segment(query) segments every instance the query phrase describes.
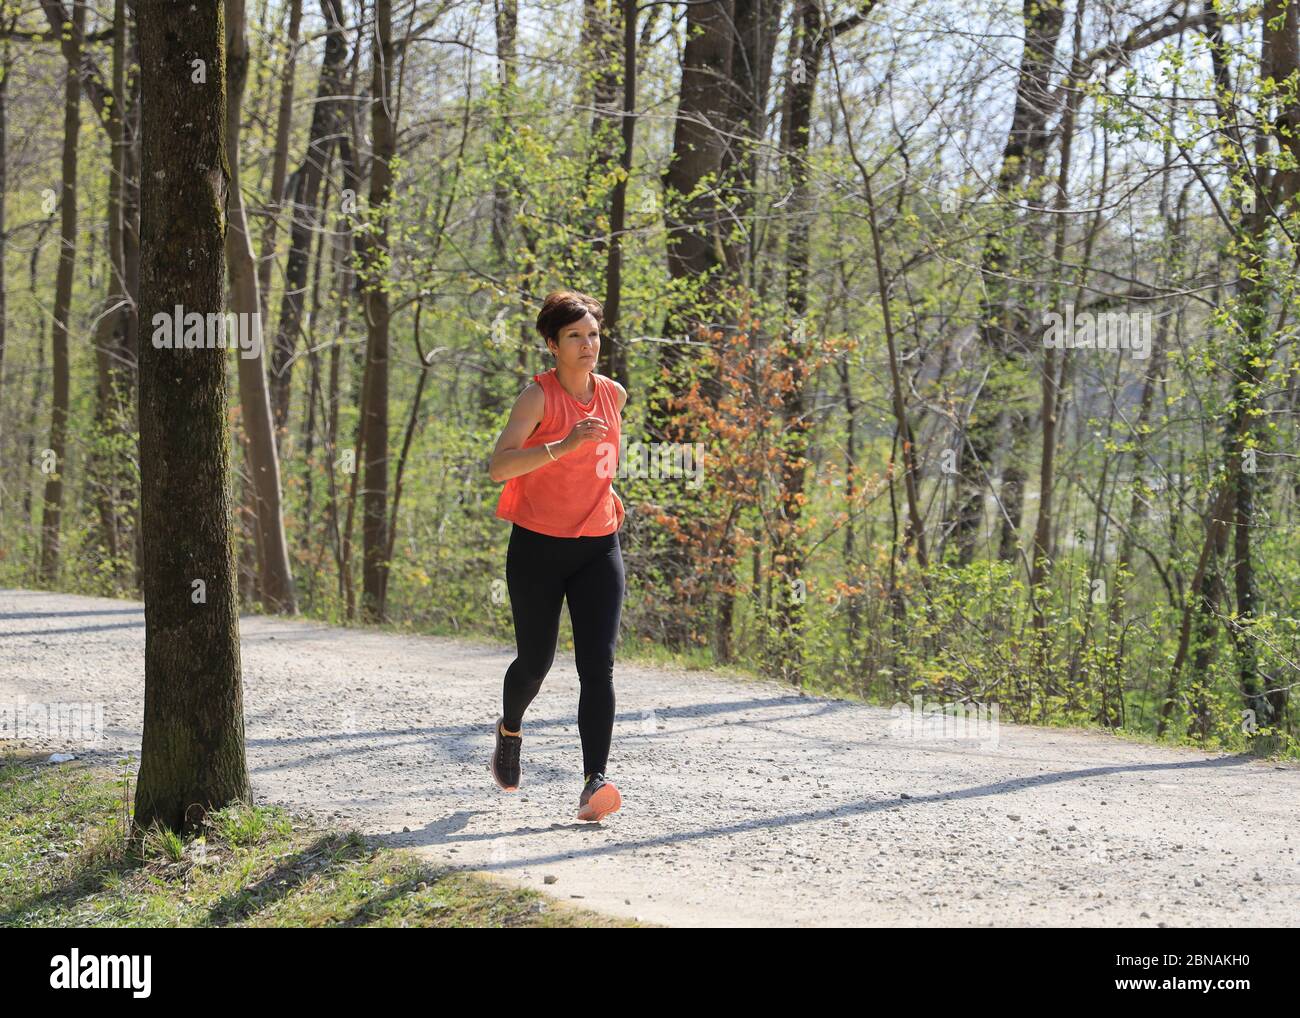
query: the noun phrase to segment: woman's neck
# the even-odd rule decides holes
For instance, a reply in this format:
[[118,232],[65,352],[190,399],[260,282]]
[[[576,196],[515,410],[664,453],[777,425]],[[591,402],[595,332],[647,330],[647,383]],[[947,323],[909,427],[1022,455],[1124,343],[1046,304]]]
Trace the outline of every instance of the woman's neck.
[[585,403],[591,398],[592,394],[591,390],[594,386],[593,371],[580,369],[575,376],[568,376],[558,364],[555,369],[557,378],[563,388],[581,402]]

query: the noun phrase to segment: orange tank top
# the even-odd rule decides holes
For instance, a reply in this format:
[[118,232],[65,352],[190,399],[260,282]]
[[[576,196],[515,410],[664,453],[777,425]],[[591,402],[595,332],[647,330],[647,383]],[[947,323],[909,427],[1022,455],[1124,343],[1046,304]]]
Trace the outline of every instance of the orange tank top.
[[536,469],[506,480],[494,515],[530,530],[557,537],[603,536],[620,529],[625,515],[624,506],[611,484],[617,470],[621,436],[621,419],[618,388],[611,379],[593,372],[594,394],[590,403],[582,404],[558,382],[555,368],[532,376],[542,387],[546,398],[543,419],[521,447],[530,448],[567,438],[576,423],[589,415],[600,417],[609,427],[604,441],[583,443],[574,450],[546,461]]

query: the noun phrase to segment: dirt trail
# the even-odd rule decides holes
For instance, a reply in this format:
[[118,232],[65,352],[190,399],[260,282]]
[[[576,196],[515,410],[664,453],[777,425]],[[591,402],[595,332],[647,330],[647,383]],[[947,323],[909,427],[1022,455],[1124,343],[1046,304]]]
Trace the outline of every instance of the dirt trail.
[[[998,725],[996,744],[920,741],[900,732],[887,709],[794,694],[784,685],[663,669],[616,665],[617,714],[609,773],[624,791],[624,810],[596,826],[574,820],[582,777],[575,718],[578,688],[572,657],[560,656],[525,720],[522,790],[499,793],[485,768],[502,680],[514,648],[453,639],[402,636],[247,616],[241,622],[249,764],[256,799],[346,820],[364,832],[603,911],[674,925],[884,925],[1291,926],[1300,921],[1300,769],[1247,758],[1135,744],[1097,732]],[[143,688],[144,614],[136,602],[0,589],[0,703],[91,702],[104,704],[105,736],[97,747],[44,744],[106,759],[139,749]]]

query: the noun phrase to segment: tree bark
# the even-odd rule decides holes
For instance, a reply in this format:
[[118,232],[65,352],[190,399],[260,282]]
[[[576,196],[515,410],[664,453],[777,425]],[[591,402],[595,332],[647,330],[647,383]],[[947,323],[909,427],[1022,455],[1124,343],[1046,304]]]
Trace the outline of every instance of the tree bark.
[[[1276,338],[1269,321],[1277,269],[1270,263],[1276,209],[1292,207],[1300,172],[1294,169],[1273,169],[1262,160],[1256,164],[1252,186],[1256,199],[1242,217],[1242,230],[1247,236],[1239,248],[1240,268],[1236,316],[1241,336],[1232,363],[1233,385],[1226,453],[1228,473],[1233,487],[1233,571],[1236,614],[1231,631],[1236,655],[1237,680],[1246,704],[1261,725],[1273,725],[1282,719],[1289,689],[1277,679],[1265,675],[1265,691],[1261,691],[1256,640],[1249,627],[1258,619],[1259,597],[1254,567],[1252,539],[1261,469],[1268,444],[1264,400],[1267,377],[1276,352]],[[1261,77],[1279,86],[1278,98],[1264,100],[1271,114],[1267,119],[1293,167],[1300,158],[1300,108],[1284,84],[1300,73],[1300,45],[1296,36],[1300,21],[1300,4],[1293,0],[1266,0],[1261,13]]]
[[[1035,527],[1030,575],[1031,589],[1044,585],[1051,559],[1050,538],[1052,525],[1059,400],[1059,391],[1055,348],[1049,347],[1044,350],[1041,372],[1041,423],[1042,431],[1039,510]],[[1053,265],[1063,265],[1068,231],[1068,188],[1077,113],[1082,96],[1083,78],[1086,69],[1079,60],[1083,19],[1083,3],[1076,11],[1073,36],[1074,54],[1071,70],[1073,87],[1067,100],[1059,132],[1061,140],[1058,172],[1056,205],[1060,213],[1057,223],[1053,248]],[[1035,596],[1034,622],[1040,637],[1040,650],[1045,664],[1046,644],[1042,637],[1045,630],[1045,616]],[[1053,299],[1058,301],[1062,286],[1054,286]]]
[[[53,454],[53,470],[47,474],[43,498],[41,562],[40,574],[43,584],[54,585],[59,571],[61,520],[63,504],[67,423],[69,408],[69,318],[76,253],[77,205],[77,155],[80,125],[80,52],[75,50],[66,70],[61,183],[61,241],[56,277],[52,339],[52,366],[53,400],[48,450]],[[85,4],[75,4],[72,13],[73,38],[78,46],[84,29]]]
[[[990,367],[986,382],[978,388],[967,410],[965,445],[960,456],[958,505],[954,531],[960,561],[965,564],[973,559],[984,520],[984,500],[991,481],[1001,415],[1015,394],[1015,377],[1022,367],[1022,347],[1026,330],[1023,307],[1005,280],[1012,254],[1003,222],[990,228],[981,258],[981,274],[986,292],[979,337]],[[1018,72],[1015,105],[996,183],[997,199],[1007,201],[1024,180],[1034,180],[1050,137],[1046,123],[1055,104],[1050,88],[1055,49],[1064,20],[1062,0],[1024,0],[1022,19],[1026,36]],[[1014,536],[999,543],[1000,558],[1014,553]],[[1018,466],[1013,465],[1011,483],[1022,483]]]
[[766,133],[766,113],[775,45],[780,23],[781,0],[735,0],[735,29],[729,93],[732,103],[732,138],[723,152],[721,170],[724,192],[728,197],[734,229],[723,238],[723,245],[729,274],[738,281],[745,280],[751,289],[756,289],[757,223],[753,218],[758,164],[757,150]]
[[[733,43],[734,0],[711,0],[687,5],[679,103],[674,126],[673,152],[664,177],[668,270],[673,281],[698,283],[701,291],[697,300],[678,301],[666,315],[664,331],[668,341],[660,347],[657,380],[647,399],[646,426],[651,437],[660,442],[683,442],[672,401],[684,396],[690,389],[691,344],[698,343],[716,297],[724,264],[719,218],[721,205],[716,179],[721,165],[731,107],[728,91]],[[689,546],[673,541],[658,552],[660,570],[668,583],[694,588],[696,579]],[[671,647],[682,647],[690,638],[685,612],[678,611],[664,624],[664,641]],[[690,504],[668,491],[662,501],[664,512],[683,519],[687,532],[695,529],[686,519],[693,512]]]
[[622,0],[622,27],[623,85],[620,123],[621,145],[619,156],[620,174],[613,187],[610,199],[610,236],[606,253],[604,319],[604,333],[601,354],[601,372],[627,386],[629,380],[627,346],[622,334],[621,313],[623,258],[623,235],[626,229],[626,206],[627,186],[632,167],[636,120],[637,70],[636,0]]
[[[134,821],[139,830],[156,822],[173,830],[191,830],[209,811],[252,799],[246,762],[229,478],[225,355],[223,349],[168,349],[140,343],[140,458],[144,539],[145,661],[144,722]],[[186,314],[219,315],[224,312],[223,241],[231,176],[226,157],[225,40],[221,0],[195,0],[183,5],[161,0],[138,0],[142,88],[142,176],[151,183],[142,193],[141,318],[151,327],[172,317],[178,304]],[[197,65],[205,69],[206,83],[193,81]]]
[[[264,303],[270,299],[272,268],[275,260],[280,213],[285,197],[285,181],[287,170],[289,135],[291,130],[302,0],[289,0],[288,24],[285,63],[282,69],[275,138],[272,160],[272,177],[270,195],[262,210],[264,221],[261,242],[261,254],[257,272],[259,297]],[[263,306],[263,321],[269,321],[269,309]]]
[[[517,45],[518,11],[517,0],[495,0],[495,24],[497,55],[497,75],[506,103],[513,93],[517,72]],[[499,180],[494,183],[492,221],[492,245],[497,264],[503,268],[509,264],[509,253],[508,248],[510,231],[511,199],[510,189],[504,181]]]
[[271,611],[289,614],[296,612],[296,599],[283,519],[281,472],[272,424],[266,375],[258,279],[240,186],[239,148],[241,110],[249,63],[244,0],[225,0],[227,55],[227,100],[226,156],[230,172],[229,221],[224,242],[231,290],[231,309],[253,323],[257,338],[257,356],[249,357],[237,353],[242,421],[247,443],[246,452],[252,483],[254,518],[260,577],[259,587],[264,606]]
[[[134,358],[129,346],[133,310],[128,288],[124,230],[124,182],[127,171],[127,153],[131,143],[126,136],[125,109],[114,102],[105,125],[109,137],[112,166],[108,190],[108,288],[95,336],[97,370],[96,425],[99,436],[88,465],[98,514],[101,546],[111,575],[116,578],[122,544],[116,505],[129,499],[136,482],[115,450],[115,440],[130,433],[128,418],[133,381],[131,368]],[[127,24],[125,0],[115,0],[113,46],[113,96],[125,95],[127,51]]]
[[[6,266],[8,249],[6,227],[7,181],[8,152],[7,147],[7,106],[9,77],[12,65],[8,40],[5,40],[0,65],[0,406],[3,406],[4,372],[4,360],[6,341],[7,313],[7,289]],[[0,477],[0,515],[4,506],[4,494],[2,482]],[[4,457],[4,449],[0,445],[0,457]]]
[[320,224],[319,190],[339,124],[339,96],[343,93],[344,62],[347,52],[342,0],[321,0],[322,13],[327,26],[325,49],[309,131],[307,151],[292,180],[290,248],[286,266],[280,313],[271,360],[272,367],[271,400],[277,439],[284,435],[288,420],[292,366],[301,327],[312,236]]
[[374,220],[363,247],[366,270],[363,290],[367,315],[367,370],[363,443],[365,459],[365,489],[363,501],[363,564],[362,615],[368,621],[382,621],[385,613],[387,550],[389,346],[389,300],[382,267],[388,256],[388,204],[392,187],[391,161],[395,154],[395,123],[391,113],[393,53],[391,26],[391,0],[376,0],[371,102],[373,150],[368,209]]

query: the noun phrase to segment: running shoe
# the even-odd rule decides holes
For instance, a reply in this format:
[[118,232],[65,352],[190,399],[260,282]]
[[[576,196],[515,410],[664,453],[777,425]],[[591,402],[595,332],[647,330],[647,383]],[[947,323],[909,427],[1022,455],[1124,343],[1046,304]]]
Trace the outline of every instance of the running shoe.
[[520,758],[522,735],[508,735],[503,733],[503,717],[499,717],[495,726],[495,747],[488,767],[495,781],[502,790],[513,791],[518,789],[521,775]]
[[601,820],[607,815],[618,810],[621,806],[621,796],[615,785],[607,780],[603,774],[597,773],[590,778],[580,795],[580,808],[576,818],[582,820],[595,822]]

